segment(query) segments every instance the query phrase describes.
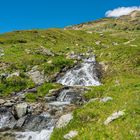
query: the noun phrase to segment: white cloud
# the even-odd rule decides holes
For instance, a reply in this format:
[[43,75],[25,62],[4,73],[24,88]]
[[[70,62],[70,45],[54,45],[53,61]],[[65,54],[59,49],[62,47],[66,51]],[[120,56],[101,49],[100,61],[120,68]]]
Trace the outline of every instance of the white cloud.
[[110,10],[105,13],[106,17],[119,17],[123,15],[127,15],[133,11],[137,10],[140,11],[140,6],[134,6],[132,7],[120,7],[113,10]]

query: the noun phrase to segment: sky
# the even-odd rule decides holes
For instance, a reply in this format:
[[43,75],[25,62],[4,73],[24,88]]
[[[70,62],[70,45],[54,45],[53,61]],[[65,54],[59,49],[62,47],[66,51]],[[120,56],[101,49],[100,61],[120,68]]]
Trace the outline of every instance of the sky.
[[[0,33],[8,32],[16,30],[35,29],[57,28],[62,28],[66,26],[80,23],[98,19],[106,16],[110,17],[111,16],[120,16],[122,14],[118,15],[114,15],[113,13],[115,12],[115,14],[119,12],[123,13],[127,13],[129,11],[133,9],[132,6],[138,6],[134,8],[136,8],[140,9],[140,0],[0,0]],[[124,9],[121,9],[123,11],[120,11],[120,6]],[[129,10],[127,9],[126,11],[126,8],[130,8]],[[114,10],[116,10],[117,7],[117,11]]]

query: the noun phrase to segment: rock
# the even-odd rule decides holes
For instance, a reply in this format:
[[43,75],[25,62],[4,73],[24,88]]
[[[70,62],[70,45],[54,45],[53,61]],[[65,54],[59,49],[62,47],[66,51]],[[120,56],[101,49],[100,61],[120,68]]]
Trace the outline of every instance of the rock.
[[15,112],[18,118],[20,118],[26,115],[27,113],[27,107],[28,107],[27,103],[19,103],[21,104],[17,104],[15,107]]
[[64,138],[68,140],[70,140],[78,135],[78,132],[76,131],[70,131],[68,134],[64,135]]
[[19,76],[20,74],[20,72],[18,71],[11,74],[8,74],[8,77],[6,78],[10,78],[14,76]]
[[56,97],[55,96],[51,96],[49,97],[45,97],[45,100],[48,102],[55,101]]
[[48,112],[47,115],[43,114],[45,115],[40,114],[42,115],[28,115],[25,122],[24,121],[24,125],[23,128],[31,131],[41,131],[39,130],[50,128],[55,125],[56,121],[57,120],[54,120],[49,114],[48,116]]
[[106,72],[108,70],[108,66],[106,62],[100,62],[99,65],[101,65],[101,69]]
[[17,121],[15,126],[13,127],[17,128],[21,128],[23,125],[25,121],[27,116],[25,116],[21,118]]
[[111,97],[105,97],[101,99],[100,98],[100,102],[104,102],[105,103],[114,99]]
[[50,60],[46,63],[51,64],[52,64],[52,60]]
[[73,118],[72,113],[71,113],[61,116],[56,125],[56,128],[61,128],[66,126]]
[[42,46],[40,46],[41,50],[40,48],[40,53],[45,54],[43,55],[54,56],[54,54],[48,49]]
[[6,128],[13,128],[15,124],[15,119],[11,112],[5,107],[1,107],[0,110],[0,129],[4,129],[3,130]]
[[35,84],[39,84],[39,85],[45,82],[44,72],[41,72],[39,71],[37,66],[34,66],[31,71],[27,72],[27,75],[32,79]]
[[5,102],[5,100],[1,99],[0,100],[0,105],[4,104]]
[[101,43],[101,41],[96,41],[95,43],[96,45],[100,45]]
[[124,115],[125,115],[124,111],[119,111],[112,114],[112,115],[108,117],[104,123],[106,125],[107,125],[113,121],[119,118]]
[[4,50],[2,49],[0,49],[0,57],[4,56],[5,54],[4,55]]
[[9,100],[6,100],[6,102],[4,104],[5,107],[11,107],[15,104]]

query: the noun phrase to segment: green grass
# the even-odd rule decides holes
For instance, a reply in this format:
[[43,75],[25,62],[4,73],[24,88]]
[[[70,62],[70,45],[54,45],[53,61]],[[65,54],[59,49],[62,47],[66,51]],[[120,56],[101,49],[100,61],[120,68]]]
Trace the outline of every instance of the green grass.
[[[78,130],[78,136],[72,140],[135,140],[139,139],[140,121],[140,112],[139,108],[140,104],[139,102],[140,96],[139,92],[140,90],[140,42],[140,31],[138,30],[129,31],[118,29],[120,30],[106,30],[102,36],[96,30],[91,34],[85,32],[87,31],[80,31],[57,29],[50,29],[48,30],[20,31],[0,35],[0,46],[4,51],[5,55],[0,58],[0,66],[5,63],[6,67],[3,69],[0,67],[0,73],[11,73],[18,70],[23,74],[18,77],[14,77],[9,79],[0,79],[0,95],[8,96],[10,93],[19,91],[35,85],[33,83],[25,73],[33,68],[33,66],[37,65],[40,71],[44,70],[46,76],[50,76],[50,79],[64,68],[68,68],[73,66],[75,60],[66,59],[66,54],[73,51],[76,53],[84,53],[91,50],[95,53],[98,62],[104,62],[108,67],[107,71],[104,71],[101,79],[102,85],[98,87],[91,87],[91,91],[90,91],[84,95],[87,99],[98,98],[109,96],[113,98],[113,100],[106,103],[102,103],[97,100],[97,101],[89,103],[78,108],[73,112],[74,118],[67,127],[60,129],[55,129],[50,140],[64,140],[63,136],[71,130]],[[45,83],[39,88],[35,94],[30,93],[26,95],[26,101],[30,102],[34,102],[44,98],[50,89],[60,88],[59,84],[51,83]],[[109,124],[108,126],[104,126],[103,123],[109,115],[118,110],[125,110],[125,115]],[[41,46],[50,49],[56,56],[48,56],[37,53]],[[135,39],[135,40],[125,45],[125,42]],[[96,45],[95,41],[101,41],[100,45]],[[119,45],[112,45],[114,41]],[[26,49],[30,50],[30,54],[26,52]],[[51,64],[47,62],[51,60]]]

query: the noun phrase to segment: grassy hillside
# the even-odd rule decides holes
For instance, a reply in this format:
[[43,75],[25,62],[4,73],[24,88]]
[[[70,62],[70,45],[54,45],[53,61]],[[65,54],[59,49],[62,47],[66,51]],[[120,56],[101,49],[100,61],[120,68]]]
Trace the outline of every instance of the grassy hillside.
[[[26,73],[31,70],[34,66],[38,66],[39,71],[44,70],[45,75],[50,77],[50,80],[39,88],[37,95],[27,95],[27,101],[36,101],[38,96],[43,99],[44,96],[50,89],[58,87],[53,81],[54,76],[64,68],[68,68],[73,66],[75,62],[67,57],[69,52],[81,53],[85,53],[92,50],[96,55],[97,61],[103,65],[102,75],[101,79],[102,85],[98,87],[91,87],[91,90],[85,94],[86,99],[101,98],[109,96],[113,98],[113,100],[106,103],[103,103],[98,100],[84,105],[74,111],[74,118],[67,127],[60,129],[56,129],[52,135],[51,140],[64,140],[63,136],[71,130],[78,130],[78,136],[73,140],[134,140],[139,139],[140,121],[140,92],[140,40],[140,30],[127,30],[121,29],[117,30],[111,27],[105,31],[99,32],[89,26],[86,30],[76,30],[68,29],[70,30],[57,29],[39,30],[23,31],[19,31],[3,34],[0,35],[0,53],[5,55],[0,56],[0,75],[4,73],[10,74],[16,71],[20,71],[20,75],[4,79],[1,75],[0,86],[0,96],[3,98],[9,97],[13,92],[17,92],[27,88],[35,87],[35,84]],[[118,110],[124,110],[125,115],[119,119],[114,121],[106,126],[103,124],[107,117]],[[55,55],[47,55],[42,52],[42,47],[50,50]],[[110,23],[115,19],[104,19]],[[105,27],[97,23],[100,29]],[[92,31],[92,33],[87,32],[87,30]],[[100,23],[104,24],[101,19]],[[129,26],[133,27],[130,23]]]

